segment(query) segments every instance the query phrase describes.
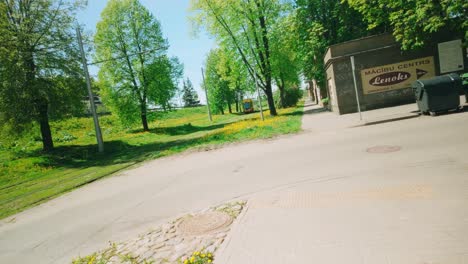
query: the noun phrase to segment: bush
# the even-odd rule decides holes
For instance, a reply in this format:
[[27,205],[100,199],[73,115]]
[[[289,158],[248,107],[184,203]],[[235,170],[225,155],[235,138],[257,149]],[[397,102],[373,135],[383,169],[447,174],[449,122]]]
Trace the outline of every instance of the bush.
[[56,138],[56,141],[59,142],[69,142],[74,140],[78,138],[66,132],[62,132],[60,136]]
[[329,98],[327,97],[328,98],[323,98],[321,101],[324,106],[328,105],[329,103]]
[[282,105],[280,103],[280,91],[278,90],[275,91],[274,96],[275,105],[279,108],[285,108],[289,107],[296,106],[299,101],[303,96],[303,91],[297,88],[285,88],[284,93],[284,101]]

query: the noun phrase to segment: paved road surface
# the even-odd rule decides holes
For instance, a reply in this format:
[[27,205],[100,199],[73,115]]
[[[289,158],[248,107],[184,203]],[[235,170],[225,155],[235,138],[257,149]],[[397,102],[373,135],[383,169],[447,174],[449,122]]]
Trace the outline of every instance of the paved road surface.
[[[244,226],[256,227],[261,220],[270,235],[261,238],[249,237],[237,229],[222,256],[229,263],[313,263],[314,258],[333,256],[327,264],[351,256],[346,263],[357,263],[356,252],[369,259],[387,254],[388,262],[379,261],[373,263],[399,263],[392,252],[406,248],[410,256],[413,249],[434,254],[434,262],[448,254],[456,254],[457,258],[467,261],[468,243],[468,112],[431,118],[424,117],[371,126],[343,129],[321,129],[320,125],[310,125],[304,133],[272,140],[247,143],[207,152],[189,154],[155,160],[116,176],[99,181],[15,216],[0,223],[0,263],[68,263],[72,257],[87,254],[106,245],[110,241],[117,241],[131,237],[179,214],[208,207],[235,198],[251,198],[251,205],[244,219]],[[385,154],[370,154],[365,149],[379,145],[401,146],[401,151]],[[242,241],[249,247],[241,247],[246,258],[238,259],[229,248],[236,249],[237,241]],[[276,262],[269,262],[268,254],[269,250],[276,250]],[[304,118],[308,124],[322,118],[318,115]],[[279,245],[286,245],[285,251],[277,251]],[[249,218],[249,212],[256,214]]]

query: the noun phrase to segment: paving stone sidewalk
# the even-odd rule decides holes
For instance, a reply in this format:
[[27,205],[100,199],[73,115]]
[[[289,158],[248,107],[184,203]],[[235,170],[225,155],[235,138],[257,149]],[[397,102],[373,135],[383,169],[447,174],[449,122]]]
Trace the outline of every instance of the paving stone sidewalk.
[[216,251],[223,242],[234,221],[241,212],[246,202],[233,202],[198,212],[186,215],[156,228],[145,233],[132,240],[115,243],[111,242],[108,248],[84,257],[79,257],[73,260],[73,264],[130,264],[151,263],[155,264],[166,263],[181,263],[195,252],[201,251],[215,255]]

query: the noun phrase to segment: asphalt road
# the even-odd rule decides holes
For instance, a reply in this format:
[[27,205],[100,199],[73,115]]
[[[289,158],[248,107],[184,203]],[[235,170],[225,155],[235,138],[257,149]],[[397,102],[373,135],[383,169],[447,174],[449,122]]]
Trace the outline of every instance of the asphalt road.
[[[401,187],[404,194],[408,188],[427,195],[433,203],[415,223],[436,214],[443,224],[442,233],[450,226],[453,239],[448,242],[438,241],[438,247],[451,246],[457,243],[461,248],[468,249],[468,112],[434,117],[423,117],[376,125],[350,128],[322,129],[320,124],[309,125],[307,130],[297,135],[287,136],[276,139],[239,144],[212,151],[185,154],[144,163],[117,176],[104,179],[2,221],[0,225],[0,263],[69,263],[73,257],[90,253],[107,245],[109,241],[117,241],[134,237],[140,233],[180,214],[204,208],[237,198],[258,200],[264,194],[266,198],[274,192],[287,196],[289,192],[310,192],[341,193],[336,200],[346,200],[355,193],[370,192],[370,199],[380,199],[371,189],[355,189],[368,181],[393,195],[392,188]],[[329,221],[329,228],[345,223],[348,215],[357,226],[360,222],[351,217],[357,213],[364,215],[370,213],[364,209],[351,210],[347,207],[337,215],[330,211],[320,221]],[[366,151],[370,146],[400,146],[400,151],[384,154],[370,153]],[[307,124],[322,119],[320,112],[316,117],[306,117]],[[304,199],[287,199],[291,208]],[[258,207],[271,205],[267,203],[258,202]],[[292,222],[298,225],[310,225],[305,222]],[[328,236],[321,231],[320,236]]]

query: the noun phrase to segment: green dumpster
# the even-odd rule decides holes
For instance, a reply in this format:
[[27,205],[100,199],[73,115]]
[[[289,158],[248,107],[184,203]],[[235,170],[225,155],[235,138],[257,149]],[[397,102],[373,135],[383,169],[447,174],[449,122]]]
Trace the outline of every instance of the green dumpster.
[[418,107],[422,114],[428,114],[435,115],[442,112],[455,111],[461,110],[459,92],[461,90],[462,82],[460,76],[456,74],[450,74],[448,75],[439,76],[429,79],[415,81],[412,85]]

